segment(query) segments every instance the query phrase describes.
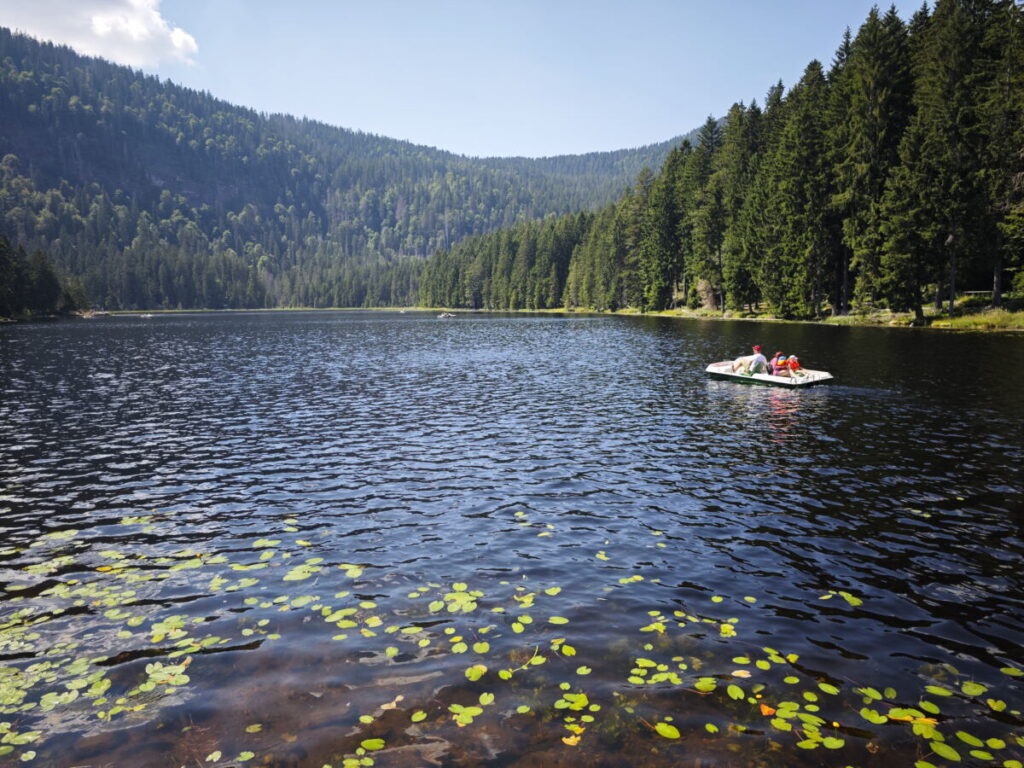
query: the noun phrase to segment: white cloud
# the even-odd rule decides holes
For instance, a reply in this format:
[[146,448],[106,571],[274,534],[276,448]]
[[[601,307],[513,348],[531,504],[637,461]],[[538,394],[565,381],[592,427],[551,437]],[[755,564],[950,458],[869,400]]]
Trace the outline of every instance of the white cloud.
[[198,50],[197,42],[188,32],[168,22],[160,13],[160,0],[0,0],[0,25],[21,31],[38,38],[68,45],[84,54],[100,56],[124,64],[136,67],[154,66],[166,60],[194,63],[192,57]]

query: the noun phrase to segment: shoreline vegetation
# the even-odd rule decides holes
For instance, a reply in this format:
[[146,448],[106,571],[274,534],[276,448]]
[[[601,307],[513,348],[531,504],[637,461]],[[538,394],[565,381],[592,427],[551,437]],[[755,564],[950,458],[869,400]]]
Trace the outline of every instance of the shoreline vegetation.
[[375,312],[450,312],[456,315],[477,314],[584,314],[661,317],[702,320],[760,322],[846,326],[924,328],[960,331],[1024,331],[1024,300],[1007,300],[1008,308],[995,308],[988,304],[981,306],[969,297],[961,300],[953,319],[949,318],[947,310],[926,309],[923,322],[915,319],[913,312],[878,311],[825,317],[817,319],[785,319],[766,313],[728,311],[724,313],[715,310],[681,308],[647,312],[632,309],[595,311],[571,308],[529,309],[470,309],[455,307],[287,307],[236,309],[149,309],[77,312],[69,314],[14,318],[0,318],[0,323],[64,319],[74,317],[89,319],[103,317],[147,316],[209,313],[241,313],[370,311]]

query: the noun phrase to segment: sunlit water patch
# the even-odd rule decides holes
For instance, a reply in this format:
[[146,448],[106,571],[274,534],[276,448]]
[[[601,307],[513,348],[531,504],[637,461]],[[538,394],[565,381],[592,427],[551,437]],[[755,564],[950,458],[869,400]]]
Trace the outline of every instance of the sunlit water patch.
[[[1024,362],[1021,339],[860,330],[580,317],[521,318],[359,314],[258,314],[99,321],[3,329],[0,338],[0,527],[0,763],[46,765],[516,766],[599,765],[1020,765],[1024,754],[1020,484],[1022,403],[984,373]],[[795,352],[838,377],[834,387],[793,393],[704,380],[702,366],[754,341]],[[978,367],[967,375],[941,362],[968,347]]]

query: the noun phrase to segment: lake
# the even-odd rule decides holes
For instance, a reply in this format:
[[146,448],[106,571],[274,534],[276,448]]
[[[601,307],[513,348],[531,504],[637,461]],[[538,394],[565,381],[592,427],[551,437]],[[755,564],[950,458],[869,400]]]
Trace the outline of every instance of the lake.
[[[1024,755],[1024,486],[1024,336],[613,316],[469,314],[443,321],[428,313],[270,312],[119,317],[0,327],[0,764],[50,766],[701,766],[1021,765]],[[709,380],[705,364],[747,353],[752,343],[801,355],[804,366],[832,371],[835,383],[797,392]]]

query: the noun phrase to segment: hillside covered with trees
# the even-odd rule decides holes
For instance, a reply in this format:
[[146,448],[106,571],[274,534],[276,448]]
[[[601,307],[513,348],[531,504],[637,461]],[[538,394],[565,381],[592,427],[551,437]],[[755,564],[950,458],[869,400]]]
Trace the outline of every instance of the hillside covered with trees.
[[734,103],[723,123],[709,118],[695,142],[674,148],[657,174],[641,172],[628,194],[600,211],[521,223],[507,230],[463,241],[427,262],[419,285],[423,305],[509,309],[549,307],[660,310],[680,305],[744,311],[757,306],[781,317],[806,318],[882,307],[921,315],[928,301],[949,300],[961,289],[990,289],[998,306],[1008,277],[1016,273],[1016,290],[1024,291],[1021,253],[1024,248],[1024,8],[1011,0],[939,0],[904,22],[895,11],[873,10],[855,35],[846,32],[829,69],[812,60],[799,82],[786,93],[781,82],[770,90],[763,105]]
[[355,306],[412,303],[418,296],[417,275],[424,258],[465,238],[541,217],[600,207],[616,199],[642,167],[658,167],[678,140],[632,150],[546,158],[473,158],[283,115],[264,115],[133,70],[0,29],[0,234],[30,252],[43,251],[63,275],[78,278],[92,303],[108,308],[316,306]]

